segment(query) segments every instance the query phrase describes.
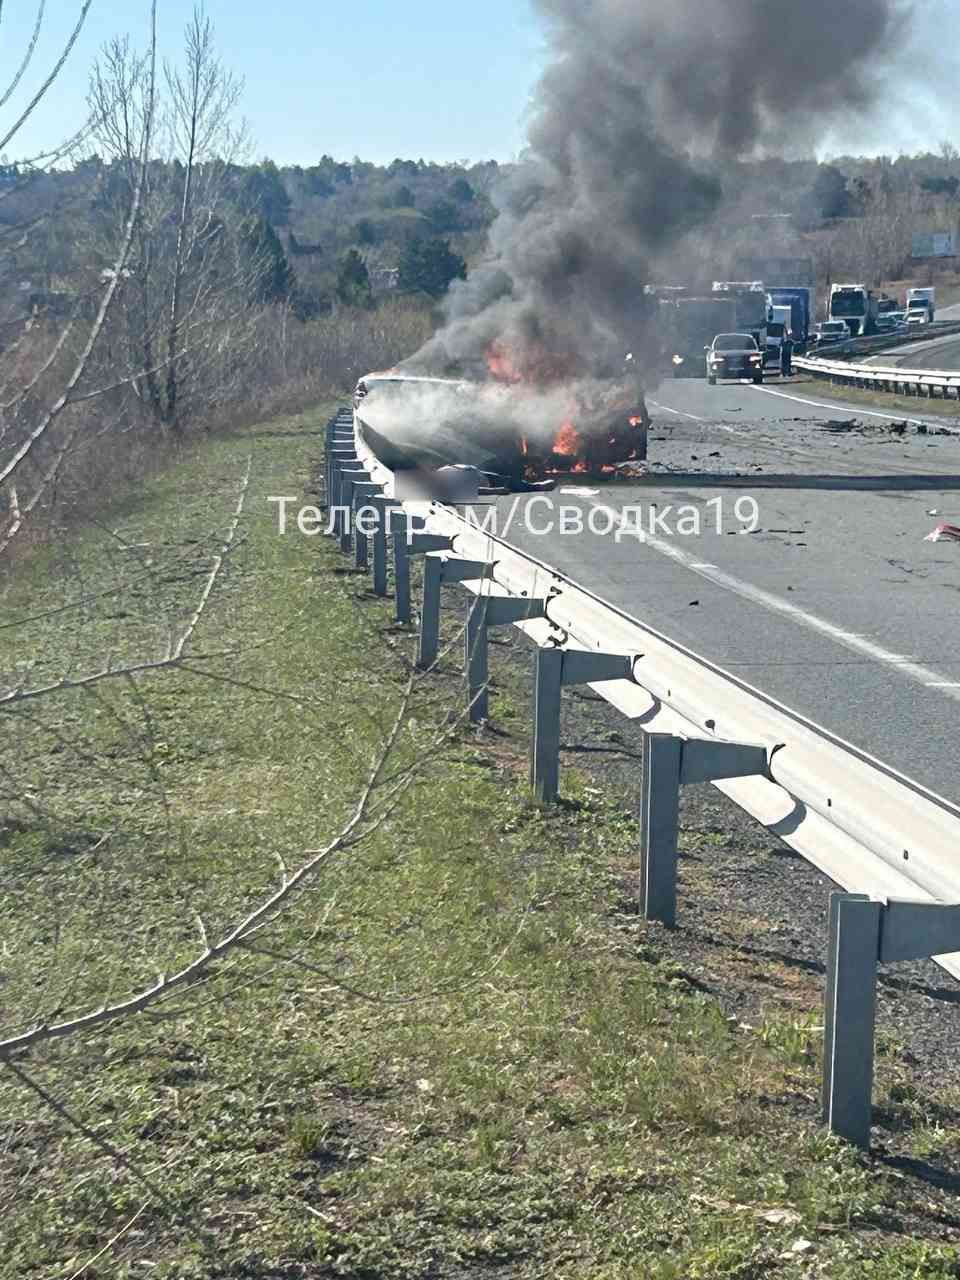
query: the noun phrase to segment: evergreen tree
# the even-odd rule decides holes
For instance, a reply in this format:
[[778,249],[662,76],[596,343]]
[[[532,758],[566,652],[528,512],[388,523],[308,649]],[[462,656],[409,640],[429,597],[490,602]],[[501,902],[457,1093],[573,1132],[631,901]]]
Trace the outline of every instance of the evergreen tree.
[[408,245],[399,263],[399,287],[405,291],[422,292],[437,299],[444,294],[453,280],[466,278],[466,261],[452,250],[448,241],[437,238],[429,240],[414,239]]
[[369,218],[360,218],[354,226],[353,231],[353,235],[359,244],[370,246],[376,244],[379,238],[377,226]]
[[425,212],[433,230],[439,233],[450,232],[459,230],[461,225],[460,212],[456,206],[449,201],[441,200],[433,203]]
[[339,300],[346,305],[369,308],[374,304],[371,283],[365,261],[357,249],[350,249],[341,261],[338,273],[336,291]]
[[282,244],[272,226],[265,218],[257,217],[252,220],[247,237],[248,250],[254,265],[255,279],[253,291],[254,300],[263,303],[275,303],[290,299],[296,288],[296,278],[284,252]]
[[460,177],[451,185],[449,193],[452,199],[463,204],[468,204],[473,202],[475,198],[475,193],[473,188],[466,178]]
[[261,164],[249,172],[244,183],[244,194],[255,212],[275,226],[283,226],[288,223],[291,201],[276,164],[269,160],[264,160]]

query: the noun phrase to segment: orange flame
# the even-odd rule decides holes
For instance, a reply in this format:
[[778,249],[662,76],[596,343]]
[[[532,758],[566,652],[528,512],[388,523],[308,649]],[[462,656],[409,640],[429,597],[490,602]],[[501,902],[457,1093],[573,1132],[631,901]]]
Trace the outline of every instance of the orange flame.
[[629,423],[631,427],[637,428],[641,427],[643,423],[643,418],[636,416],[629,418]]
[[568,420],[561,425],[553,444],[553,452],[560,455],[574,457],[580,452],[580,438],[573,424]]

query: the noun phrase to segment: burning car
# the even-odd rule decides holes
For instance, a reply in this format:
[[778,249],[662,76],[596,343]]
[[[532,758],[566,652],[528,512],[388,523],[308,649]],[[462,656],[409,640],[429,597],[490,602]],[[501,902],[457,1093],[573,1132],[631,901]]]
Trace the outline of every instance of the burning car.
[[479,379],[420,376],[393,371],[367,375],[357,384],[354,405],[358,430],[376,455],[394,471],[461,464],[475,468],[496,484],[516,490],[528,489],[558,475],[576,473],[613,477],[625,467],[641,465],[646,457],[647,426],[649,421],[636,377],[628,373],[615,380],[581,378],[534,383],[522,378],[512,366],[493,352],[488,377]]

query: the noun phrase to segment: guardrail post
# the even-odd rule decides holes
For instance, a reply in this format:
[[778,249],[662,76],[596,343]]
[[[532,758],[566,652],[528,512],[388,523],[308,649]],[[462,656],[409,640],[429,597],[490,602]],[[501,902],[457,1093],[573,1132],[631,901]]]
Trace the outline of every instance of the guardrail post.
[[394,559],[395,599],[395,619],[399,624],[408,625],[412,622],[412,610],[408,537],[410,517],[400,509],[388,513],[387,518],[392,539]]
[[640,911],[645,919],[659,921],[670,927],[676,924],[679,794],[681,786],[728,778],[769,775],[769,754],[765,746],[714,739],[683,739],[672,735],[645,733],[641,803]]
[[390,520],[390,511],[393,500],[381,494],[373,494],[371,501],[378,514],[378,521],[373,537],[373,593],[384,598],[388,593],[388,531]]
[[468,613],[465,637],[465,660],[467,679],[468,714],[471,722],[480,724],[489,717],[489,697],[488,693],[489,671],[486,609],[487,600],[482,596],[471,603]]
[[341,479],[344,465],[357,462],[357,456],[353,447],[339,447],[335,445],[330,451],[330,464],[331,468],[327,488],[327,507],[335,512],[334,532],[339,536],[340,526],[340,514],[338,510],[342,486]]
[[439,646],[439,635],[441,592],[443,577],[443,564],[441,558],[428,555],[425,559],[423,577],[423,589],[418,646],[417,667],[424,670],[433,666],[437,658]]
[[644,735],[641,807],[640,892],[641,913],[646,919],[657,920],[670,927],[675,925],[676,915],[679,806],[683,743],[682,739],[668,734],[648,733]]
[[351,517],[353,480],[369,480],[369,474],[359,462],[353,463],[349,462],[340,466],[338,500],[335,527],[339,532],[340,550],[344,553],[349,553],[352,548],[352,521]]
[[465,654],[468,689],[468,711],[471,722],[480,724],[489,717],[489,697],[488,628],[545,617],[545,601],[524,598],[480,596],[471,604],[468,614],[465,643]]
[[879,953],[882,905],[862,895],[831,894],[824,1022],[823,1117],[832,1132],[863,1148],[869,1148],[873,1070],[877,965]]
[[439,628],[442,588],[443,584],[484,578],[491,567],[490,562],[468,560],[431,552],[446,551],[452,541],[444,536],[414,533],[411,540],[415,549],[427,552],[424,565],[423,588],[423,605],[420,622],[420,634],[417,666],[428,669],[436,660],[439,644]]
[[831,1131],[866,1150],[870,1143],[877,969],[878,963],[895,963],[951,954],[960,949],[960,904],[892,899],[885,902],[871,901],[866,895],[834,893],[830,899],[829,942],[824,1005],[824,1056],[822,1094],[823,1116]]
[[534,727],[531,757],[531,781],[537,798],[542,804],[556,801],[559,790],[559,765],[561,690],[563,686],[600,683],[617,679],[631,679],[634,659],[628,655],[564,649],[538,648],[535,675],[534,710]]
[[353,490],[352,514],[354,529],[355,566],[359,569],[367,569],[369,561],[369,546],[368,535],[360,526],[358,519],[360,513],[369,503],[372,497],[382,491],[382,485],[369,480],[363,481],[353,481]]
[[537,650],[535,669],[535,694],[533,740],[531,763],[531,782],[537,799],[542,803],[552,802],[557,798],[559,787],[559,760],[563,650],[542,647]]

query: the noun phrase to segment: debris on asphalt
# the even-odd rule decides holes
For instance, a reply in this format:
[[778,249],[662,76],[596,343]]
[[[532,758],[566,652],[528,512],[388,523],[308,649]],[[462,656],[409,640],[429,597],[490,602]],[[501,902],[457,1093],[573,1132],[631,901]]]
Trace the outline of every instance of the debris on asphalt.
[[856,418],[852,418],[844,420],[828,420],[824,425],[824,430],[834,433],[842,433],[852,431],[857,428],[858,422]]
[[936,542],[943,540],[960,542],[960,527],[947,523],[941,523],[930,533],[924,539],[925,541]]
[[940,510],[935,508],[933,509],[929,509],[926,514],[929,516],[936,516],[940,514]]

